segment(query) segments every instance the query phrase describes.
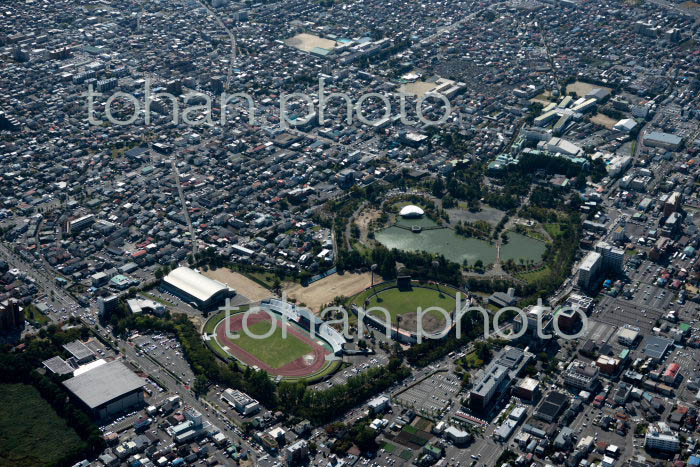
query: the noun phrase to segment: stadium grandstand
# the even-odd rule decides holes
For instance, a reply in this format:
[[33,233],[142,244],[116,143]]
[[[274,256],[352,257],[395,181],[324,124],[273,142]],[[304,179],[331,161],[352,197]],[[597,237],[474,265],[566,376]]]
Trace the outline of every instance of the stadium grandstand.
[[343,352],[343,347],[346,341],[342,334],[327,324],[313,313],[310,309],[303,307],[299,307],[291,303],[276,299],[268,299],[261,302],[262,307],[282,316],[287,320],[295,323],[314,335],[318,336],[325,341],[331,346],[333,353],[337,355]]

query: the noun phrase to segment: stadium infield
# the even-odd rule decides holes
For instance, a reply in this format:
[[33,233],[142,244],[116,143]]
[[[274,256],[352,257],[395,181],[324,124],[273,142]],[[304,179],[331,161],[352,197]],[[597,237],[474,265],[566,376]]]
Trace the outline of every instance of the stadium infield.
[[[227,353],[249,366],[256,366],[272,375],[288,378],[304,378],[318,373],[328,365],[326,357],[330,352],[319,342],[315,341],[304,331],[293,324],[289,323],[286,330],[287,336],[283,339],[282,330],[283,322],[276,317],[276,328],[270,337],[263,339],[256,339],[242,332],[244,312],[221,320],[215,327],[215,335],[216,343]],[[250,332],[256,335],[263,335],[269,331],[272,325],[271,317],[265,311],[249,315],[247,325]],[[226,319],[229,319],[229,328],[232,334],[238,335],[239,339],[233,339],[227,336]]]

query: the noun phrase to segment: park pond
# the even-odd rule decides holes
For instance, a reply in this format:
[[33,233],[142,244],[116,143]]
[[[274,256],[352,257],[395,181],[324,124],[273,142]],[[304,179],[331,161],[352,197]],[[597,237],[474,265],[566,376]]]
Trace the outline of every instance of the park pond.
[[[460,236],[451,229],[447,228],[440,228],[430,220],[424,218],[414,220],[402,219],[399,225],[395,225],[376,232],[375,239],[390,250],[394,248],[405,251],[423,251],[433,254],[439,254],[452,261],[463,264],[466,259],[468,265],[473,265],[480,259],[484,265],[492,264],[497,260],[497,246],[479,239]],[[545,250],[545,243],[529,237],[512,232],[508,232],[508,243],[501,247],[501,260],[505,261],[512,258],[515,262],[532,260],[536,262],[540,260]],[[411,224],[418,225],[423,229],[419,232],[413,232],[409,229]]]

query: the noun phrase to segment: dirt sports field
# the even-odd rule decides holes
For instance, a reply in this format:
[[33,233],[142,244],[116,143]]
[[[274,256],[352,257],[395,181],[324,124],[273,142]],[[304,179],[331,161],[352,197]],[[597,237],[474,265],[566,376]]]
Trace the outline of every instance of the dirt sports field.
[[[301,355],[291,361],[276,368],[259,358],[266,354],[271,360],[281,357],[273,352],[265,351],[279,349],[282,321],[277,319],[277,332],[267,339],[255,341],[241,337],[240,346],[234,343],[236,339],[229,339],[226,335],[227,327],[223,319],[216,328],[216,338],[218,343],[230,353],[249,366],[257,366],[272,375],[287,377],[304,377],[319,372],[327,363],[325,357],[329,352],[318,343],[313,341],[310,337],[291,325],[287,329],[287,336],[289,351],[293,353],[295,349],[312,349],[311,352]],[[243,328],[243,323],[244,312],[228,318],[230,322],[229,329],[233,332],[240,332]],[[249,317],[246,324],[251,328],[263,321],[270,321],[271,317],[267,313],[259,312]],[[266,334],[263,332],[255,331],[256,334]]]
[[234,289],[238,293],[249,299],[253,303],[273,296],[272,292],[241,274],[230,270],[226,268],[220,268],[215,270],[211,270],[204,272],[205,276],[223,283]]
[[[337,274],[333,274],[318,281],[306,287],[299,284],[293,284],[284,290],[288,298],[295,298],[298,303],[303,303],[312,310],[316,312],[320,311],[321,307],[326,304],[331,303],[335,297],[340,296],[350,297],[364,290],[371,285],[371,273],[356,274],[346,273],[342,275]],[[382,279],[375,277],[375,281]]]

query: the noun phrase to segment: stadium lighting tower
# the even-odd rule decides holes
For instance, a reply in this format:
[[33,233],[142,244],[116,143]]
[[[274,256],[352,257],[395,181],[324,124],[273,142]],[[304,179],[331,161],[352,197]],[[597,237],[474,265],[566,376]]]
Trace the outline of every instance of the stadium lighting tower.
[[[437,272],[440,265],[439,261],[435,260],[433,260],[431,264],[432,264],[433,269],[437,278]],[[435,281],[437,290],[439,294],[441,293],[439,287],[439,281],[436,279]]]

